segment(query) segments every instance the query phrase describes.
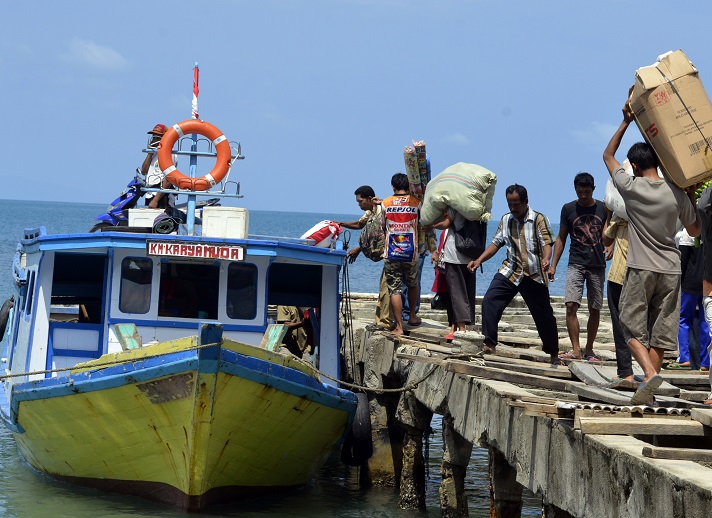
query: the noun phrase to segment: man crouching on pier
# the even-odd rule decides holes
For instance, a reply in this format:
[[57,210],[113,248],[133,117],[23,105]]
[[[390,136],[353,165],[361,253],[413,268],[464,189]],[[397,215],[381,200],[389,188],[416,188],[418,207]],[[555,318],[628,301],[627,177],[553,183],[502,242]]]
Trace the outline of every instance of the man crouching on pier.
[[505,191],[509,212],[503,216],[492,242],[478,258],[468,263],[468,269],[474,273],[483,263],[494,256],[502,246],[507,246],[507,256],[498,273],[494,276],[482,302],[482,333],[484,337],[483,353],[495,354],[498,336],[498,324],[505,309],[517,293],[521,294],[534,320],[538,332],[541,337],[544,351],[550,354],[552,364],[560,364],[558,356],[559,344],[557,324],[550,301],[547,273],[550,263],[554,238],[548,219],[542,214],[530,209],[528,202],[528,193],[524,186],[515,184],[508,187]]
[[603,159],[616,187],[624,200],[629,220],[629,247],[627,259],[627,271],[620,299],[620,321],[624,336],[632,354],[643,370],[645,378],[630,402],[634,404],[649,404],[653,401],[653,392],[662,382],[660,371],[665,350],[676,351],[680,309],[680,280],[681,274],[680,253],[676,248],[674,239],[678,217],[692,238],[700,235],[701,225],[695,206],[694,187],[687,189],[687,193],[658,176],[658,159],[651,145],[642,142],[634,144],[626,155],[633,168],[634,176],[628,176],[614,156],[628,127],[635,117],[628,101],[623,110],[623,121],[612,137],[603,154]]

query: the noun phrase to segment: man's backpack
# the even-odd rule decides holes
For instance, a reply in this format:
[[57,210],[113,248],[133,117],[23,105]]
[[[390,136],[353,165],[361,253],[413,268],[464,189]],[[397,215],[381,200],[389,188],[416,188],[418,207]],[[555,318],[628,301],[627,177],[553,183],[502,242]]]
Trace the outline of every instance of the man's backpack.
[[482,221],[473,221],[465,220],[463,226],[454,230],[455,247],[461,253],[472,259],[477,259],[484,251],[486,247],[487,223]]
[[362,228],[359,238],[359,245],[363,254],[368,258],[376,262],[382,260],[385,247],[385,232],[380,215],[373,213]]

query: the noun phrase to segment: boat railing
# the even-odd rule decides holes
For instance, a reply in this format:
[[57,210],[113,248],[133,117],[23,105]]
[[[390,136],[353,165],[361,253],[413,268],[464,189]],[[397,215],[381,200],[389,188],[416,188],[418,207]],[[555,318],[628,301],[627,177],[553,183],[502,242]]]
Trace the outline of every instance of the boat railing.
[[[230,167],[225,178],[220,183],[221,186],[219,190],[199,191],[194,191],[183,189],[166,189],[142,187],[142,192],[158,192],[172,194],[181,194],[203,196],[214,196],[242,198],[244,196],[240,194],[240,183],[228,180],[232,171],[232,167],[236,160],[244,160],[245,157],[241,154],[241,144],[236,141],[228,141],[231,149],[231,158]],[[216,157],[217,155],[213,142],[209,139],[199,136],[194,143],[192,137],[186,136],[178,140],[177,147],[172,150],[172,154],[180,156],[211,157]],[[153,153],[157,150],[150,148],[144,148],[143,153]],[[234,186],[234,193],[228,192],[228,186]]]
[[285,237],[269,235],[249,234],[248,239],[263,241],[277,241],[285,243],[308,245],[312,246],[317,242],[312,239],[306,239],[290,237]]

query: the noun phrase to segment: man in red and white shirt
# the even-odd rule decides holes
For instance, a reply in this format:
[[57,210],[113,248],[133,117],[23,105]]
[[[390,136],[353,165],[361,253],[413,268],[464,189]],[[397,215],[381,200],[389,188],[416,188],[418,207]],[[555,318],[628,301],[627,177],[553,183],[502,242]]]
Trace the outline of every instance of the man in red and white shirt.
[[418,274],[418,248],[417,229],[421,202],[417,198],[408,194],[409,183],[407,175],[398,173],[392,176],[391,184],[395,194],[383,200],[381,212],[386,232],[386,245],[384,253],[384,271],[390,299],[392,314],[395,324],[394,334],[403,334],[402,304],[401,293],[404,278],[408,289],[408,299],[410,310],[409,325],[416,326],[420,324],[421,320],[415,313],[420,292]]

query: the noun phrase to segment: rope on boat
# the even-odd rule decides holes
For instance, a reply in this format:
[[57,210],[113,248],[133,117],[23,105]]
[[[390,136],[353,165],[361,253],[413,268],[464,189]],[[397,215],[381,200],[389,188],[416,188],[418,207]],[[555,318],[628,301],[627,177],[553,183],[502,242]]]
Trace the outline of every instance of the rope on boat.
[[[356,358],[356,352],[354,344],[352,313],[350,290],[350,280],[348,264],[348,256],[345,256],[343,261],[342,276],[341,311],[341,316],[344,323],[344,329],[348,336],[348,340],[350,345],[350,363],[351,373],[355,381],[363,384],[363,375],[359,368]],[[348,250],[350,239],[350,233],[347,229],[343,235],[344,249]]]
[[[136,357],[100,362],[85,366],[79,366],[42,370],[11,374],[0,375],[0,380],[12,378],[30,376],[50,374],[83,369],[93,370],[99,368],[114,366],[139,361],[156,358],[177,352],[175,351],[170,351],[157,354],[148,354],[140,357]],[[396,389],[372,388],[356,384],[349,383],[338,379],[320,371],[310,363],[295,357],[293,358],[311,369],[313,373],[338,383],[343,386],[348,388],[361,390],[366,392],[381,393],[388,393],[405,392],[409,390],[414,390],[418,385],[424,381],[436,370],[437,366],[420,379],[414,382],[408,382],[404,387]],[[181,352],[186,351],[197,350],[222,344],[219,342],[202,344],[181,349]]]
[[430,377],[439,366],[435,365],[431,369],[431,370],[417,381],[408,381],[403,387],[390,389],[382,388],[374,388],[342,381],[320,371],[308,362],[302,362],[306,365],[310,366],[315,373],[330,380],[338,383],[344,387],[357,390],[379,394],[388,393],[402,393],[416,389],[420,383],[424,382],[429,377]]

